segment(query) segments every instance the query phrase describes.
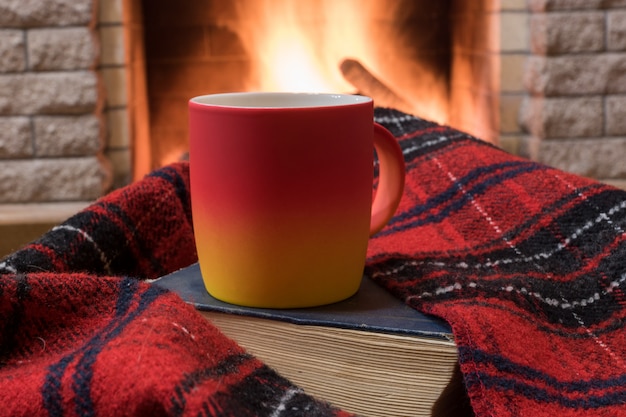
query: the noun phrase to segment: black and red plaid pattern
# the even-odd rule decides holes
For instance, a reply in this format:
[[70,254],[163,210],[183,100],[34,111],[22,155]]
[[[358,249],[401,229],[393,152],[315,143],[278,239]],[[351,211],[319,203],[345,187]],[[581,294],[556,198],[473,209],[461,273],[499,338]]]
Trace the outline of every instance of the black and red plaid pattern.
[[[513,156],[465,134],[391,110],[376,109],[376,120],[388,127],[400,141],[407,163],[407,183],[401,206],[389,225],[371,240],[365,273],[415,308],[443,317],[452,325],[459,349],[461,371],[476,416],[626,416],[626,339],[623,285],[626,278],[626,192]],[[2,415],[233,415],[320,416],[345,415],[301,391],[236,346],[174,295],[134,278],[149,279],[192,263],[196,258],[190,219],[187,165],[180,163],[158,170],[140,182],[107,196],[0,263],[0,309],[3,319],[0,332],[0,402]]]
[[151,279],[196,262],[189,203],[188,164],[180,163],[158,170],[141,181],[107,196],[0,263],[0,416],[298,416],[341,417],[347,414],[311,397],[237,346],[174,294],[136,278]]
[[452,325],[460,356],[460,365],[474,412],[479,416],[626,416],[626,344],[624,283],[626,276],[626,192],[510,155],[464,134],[387,110],[378,110],[376,118],[388,126],[400,140],[406,158],[408,175],[404,199],[389,226],[371,240],[367,274],[413,307],[442,317]]

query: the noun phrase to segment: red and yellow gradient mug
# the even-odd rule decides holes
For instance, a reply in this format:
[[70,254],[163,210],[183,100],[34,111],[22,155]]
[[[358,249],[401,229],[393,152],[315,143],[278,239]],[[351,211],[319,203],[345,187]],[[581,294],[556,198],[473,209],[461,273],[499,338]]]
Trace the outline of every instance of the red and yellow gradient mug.
[[[404,186],[404,161],[400,147],[390,132],[373,121],[373,102],[369,97],[355,95],[294,93],[229,93],[194,97],[189,102],[191,202],[196,243],[200,267],[206,289],[213,297],[229,303],[254,307],[279,308],[311,307],[340,301],[354,294],[358,289],[362,278],[369,236],[382,229],[397,209]],[[379,160],[379,184],[373,200],[373,153],[375,147]]]

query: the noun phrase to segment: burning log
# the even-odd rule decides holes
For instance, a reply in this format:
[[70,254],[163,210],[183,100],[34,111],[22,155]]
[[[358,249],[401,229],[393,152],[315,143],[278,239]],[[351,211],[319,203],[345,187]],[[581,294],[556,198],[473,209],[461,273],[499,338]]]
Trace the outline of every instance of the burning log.
[[344,59],[340,65],[340,69],[345,80],[351,84],[357,89],[359,93],[371,97],[375,102],[376,106],[393,108],[408,113],[413,113],[412,105],[402,98],[376,77],[358,61],[353,59]]

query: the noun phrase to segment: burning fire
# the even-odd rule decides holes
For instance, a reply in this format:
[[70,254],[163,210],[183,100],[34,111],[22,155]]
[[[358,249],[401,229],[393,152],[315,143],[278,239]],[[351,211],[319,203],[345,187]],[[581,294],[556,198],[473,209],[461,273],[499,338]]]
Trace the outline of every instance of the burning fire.
[[[447,56],[450,45],[445,43],[434,45],[438,32],[419,19],[423,3],[410,0],[224,0],[211,2],[194,2],[202,5],[198,11],[199,16],[208,16],[207,27],[221,26],[237,36],[245,49],[246,61],[238,67],[247,72],[247,79],[242,79],[239,70],[232,74],[228,84],[239,91],[284,91],[357,93],[372,97],[376,106],[389,107],[441,123],[448,123],[450,100],[448,63],[425,61],[423,56]],[[151,129],[148,87],[138,65],[131,65],[136,110],[134,116],[135,178],[140,178],[153,168],[179,159],[188,146],[180,132],[186,128],[186,119],[179,119],[179,112],[168,113],[171,106],[163,106],[153,120],[173,119],[172,129]],[[233,51],[234,60],[239,60],[242,54],[238,48]],[[200,38],[198,45],[206,46],[207,39]],[[197,84],[205,88],[206,79]],[[186,84],[193,85],[195,80],[186,80]],[[188,64],[176,62],[178,68]],[[443,27],[436,21],[433,28]],[[210,92],[219,92],[217,86]],[[228,59],[225,54],[218,59]],[[194,85],[192,91],[200,90]]]
[[239,20],[235,29],[252,59],[257,62],[256,70],[248,81],[248,90],[269,91],[346,92],[351,92],[355,89],[342,77],[338,67],[340,62],[347,57],[357,56],[369,62],[375,62],[373,49],[368,46],[369,36],[364,25],[367,20],[368,7],[352,8],[353,2],[320,0],[316,2],[287,0],[241,0],[236,3]]
[[236,0],[237,20],[220,22],[239,36],[251,60],[253,69],[244,88],[249,91],[288,91],[356,93],[372,96],[376,105],[390,107],[443,123],[447,122],[447,79],[436,74],[425,74],[423,69],[409,58],[403,61],[397,57],[412,56],[401,49],[408,47],[397,40],[397,32],[379,22],[393,22],[402,11],[394,8],[401,3],[369,0],[328,0],[308,1],[286,0]]

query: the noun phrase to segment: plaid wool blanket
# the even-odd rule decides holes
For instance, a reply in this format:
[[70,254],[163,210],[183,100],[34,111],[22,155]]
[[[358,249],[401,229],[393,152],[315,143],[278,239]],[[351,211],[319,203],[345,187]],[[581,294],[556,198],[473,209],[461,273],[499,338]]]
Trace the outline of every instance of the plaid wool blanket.
[[[447,411],[452,415],[509,416],[626,416],[626,343],[624,282],[626,278],[626,192],[516,157],[461,132],[388,109],[376,109],[376,119],[392,131],[401,144],[408,165],[405,194],[395,218],[370,241],[366,274],[412,307],[444,318],[452,327],[459,350],[460,394],[467,393],[467,409],[459,399],[448,400],[461,408]],[[107,195],[0,263],[0,415],[47,416],[348,416],[344,412],[310,396],[237,346],[175,295],[151,284],[149,280],[196,262],[189,199],[188,164],[181,162],[159,169],[140,181]]]

